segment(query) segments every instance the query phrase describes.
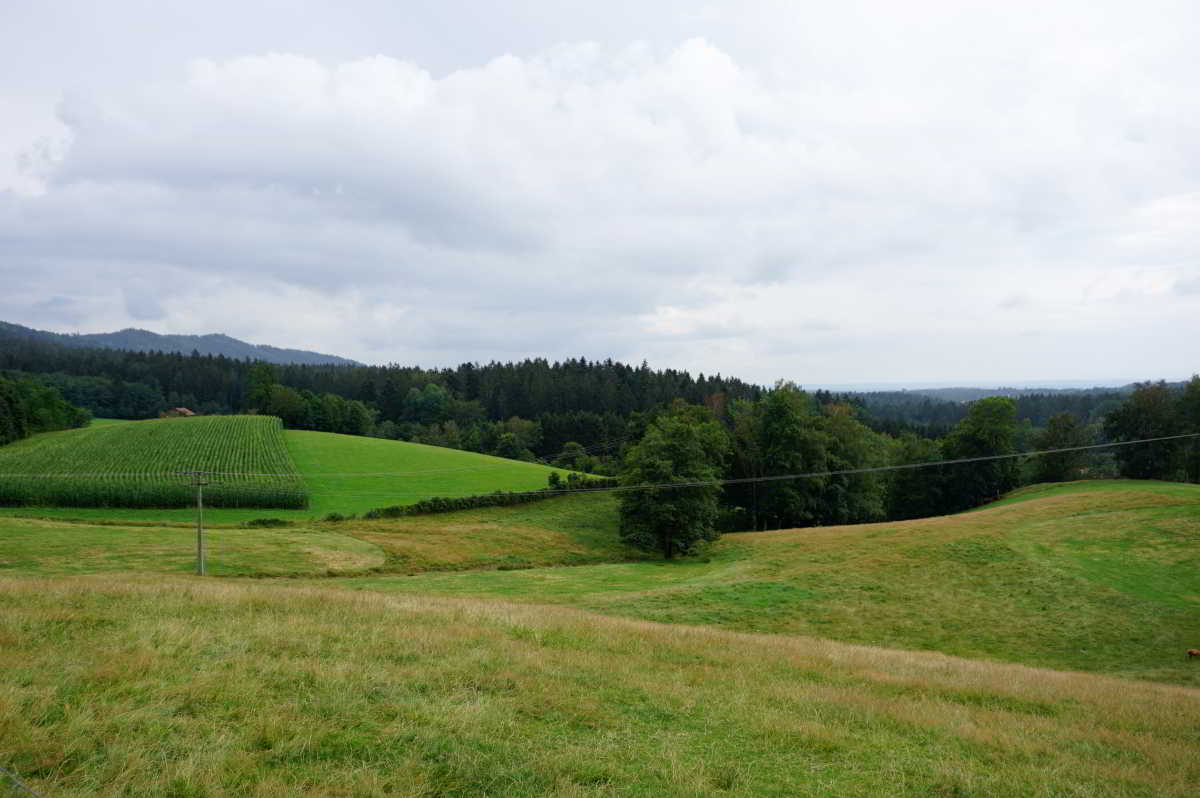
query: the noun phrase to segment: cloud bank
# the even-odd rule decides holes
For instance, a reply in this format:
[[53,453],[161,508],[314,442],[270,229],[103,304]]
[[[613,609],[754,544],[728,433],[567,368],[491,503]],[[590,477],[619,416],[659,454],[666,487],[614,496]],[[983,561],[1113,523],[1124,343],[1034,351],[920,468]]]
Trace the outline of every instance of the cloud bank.
[[[787,46],[769,41],[771,26],[760,19],[764,56],[751,59],[701,37],[666,46],[570,44],[435,75],[404,58],[381,55],[336,62],[282,52],[191,62],[185,76],[62,98],[57,112],[66,135],[25,149],[25,183],[0,193],[0,318],[55,329],[99,330],[134,324],[166,332],[224,332],[258,342],[331,351],[365,361],[434,364],[543,355],[605,357],[806,383],[1173,375],[1191,373],[1200,279],[1200,107],[1183,66],[1194,64],[1185,48],[1113,41],[1114,31],[1022,30],[971,40],[987,23],[909,32],[906,47],[885,45],[885,30],[858,23],[829,43],[819,28]],[[829,49],[859,34],[872,46],[868,60]]]

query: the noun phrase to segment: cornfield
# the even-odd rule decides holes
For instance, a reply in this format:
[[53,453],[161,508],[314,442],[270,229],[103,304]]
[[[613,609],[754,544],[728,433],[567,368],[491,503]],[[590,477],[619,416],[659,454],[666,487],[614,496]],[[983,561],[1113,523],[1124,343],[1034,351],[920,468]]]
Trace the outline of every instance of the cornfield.
[[185,472],[205,471],[204,503],[211,507],[307,508],[308,494],[287,450],[280,419],[266,416],[210,416],[191,418],[150,420],[47,433],[0,448],[0,505],[154,508],[188,507],[195,502],[195,490]]

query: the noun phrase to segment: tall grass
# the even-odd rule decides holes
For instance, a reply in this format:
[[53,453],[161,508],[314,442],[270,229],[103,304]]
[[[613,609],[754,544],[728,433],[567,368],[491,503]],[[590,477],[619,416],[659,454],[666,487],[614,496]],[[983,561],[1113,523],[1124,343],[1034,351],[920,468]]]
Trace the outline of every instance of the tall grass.
[[547,796],[1192,796],[1200,775],[1195,749],[1200,691],[799,638],[767,637],[592,616],[569,610],[174,579],[115,583],[110,579],[0,580],[0,762],[54,798],[81,796]]

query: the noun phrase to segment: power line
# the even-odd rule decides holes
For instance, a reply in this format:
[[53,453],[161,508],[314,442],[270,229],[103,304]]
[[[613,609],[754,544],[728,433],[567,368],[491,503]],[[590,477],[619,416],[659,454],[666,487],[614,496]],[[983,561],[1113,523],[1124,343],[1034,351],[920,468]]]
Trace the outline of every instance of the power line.
[[[1200,433],[1183,434],[1127,441],[995,455],[960,458],[925,462],[798,473],[768,476],[620,486],[610,486],[590,488],[545,489],[534,491],[504,492],[508,495],[554,495],[578,493],[621,492],[637,490],[719,486],[862,474],[935,467],[1029,457],[1078,451],[1093,450],[1180,439],[1200,437]],[[446,497],[477,494],[443,494]],[[424,495],[395,493],[390,495]],[[353,495],[347,492],[334,495]]]

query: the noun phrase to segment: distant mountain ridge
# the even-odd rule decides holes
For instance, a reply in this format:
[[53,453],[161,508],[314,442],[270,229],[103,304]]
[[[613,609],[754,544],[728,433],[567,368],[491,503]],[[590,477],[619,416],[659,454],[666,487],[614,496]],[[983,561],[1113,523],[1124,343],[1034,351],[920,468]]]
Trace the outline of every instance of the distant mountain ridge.
[[188,354],[196,351],[203,355],[222,355],[229,358],[259,360],[277,364],[338,365],[354,366],[363,364],[343,357],[304,350],[282,348],[266,345],[256,345],[222,334],[190,335],[162,335],[144,329],[128,328],[109,333],[65,334],[39,330],[5,322],[0,322],[0,337],[38,339],[76,347],[95,347],[138,352],[162,352]]

